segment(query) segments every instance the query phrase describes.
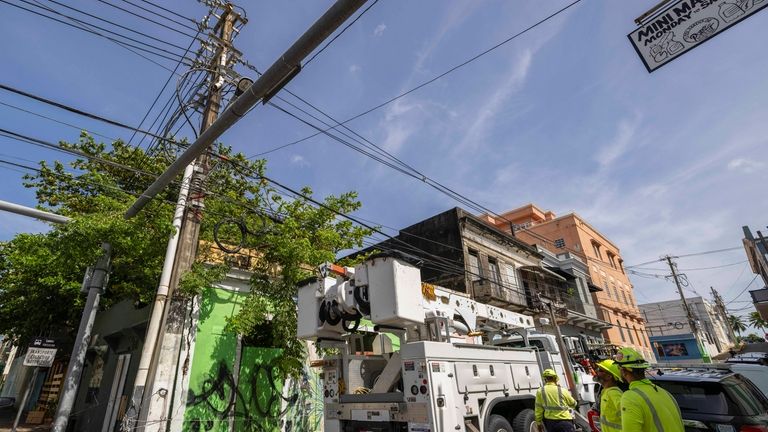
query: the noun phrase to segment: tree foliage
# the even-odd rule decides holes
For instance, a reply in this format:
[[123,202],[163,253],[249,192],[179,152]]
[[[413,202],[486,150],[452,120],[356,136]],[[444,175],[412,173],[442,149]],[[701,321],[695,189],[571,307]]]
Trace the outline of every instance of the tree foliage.
[[740,335],[747,328],[742,319],[742,318],[735,315],[730,315],[728,318],[732,329],[735,331]]
[[768,323],[761,317],[760,312],[754,311],[749,313],[748,320],[750,326],[755,328],[761,330],[768,328]]
[[[123,212],[169,163],[172,156],[160,151],[150,154],[119,141],[106,145],[83,133],[78,142],[60,145],[87,155],[68,162],[40,163],[40,173],[25,176],[25,186],[35,190],[40,208],[71,217],[74,221],[65,225],[53,225],[48,233],[20,234],[10,241],[0,243],[0,333],[22,340],[42,334],[71,338],[76,331],[85,298],[79,292],[85,269],[99,257],[101,242],[110,242],[113,248],[112,271],[102,305],[107,306],[125,298],[147,304],[152,301],[158,282],[168,237],[172,234],[171,219],[179,184],[169,187],[134,218],[125,221]],[[252,294],[238,315],[230,319],[229,328],[266,345],[282,349],[284,371],[296,372],[303,345],[296,340],[296,309],[294,300],[297,282],[311,275],[318,264],[335,259],[337,252],[359,246],[369,232],[336,215],[357,210],[360,205],[354,192],[323,199],[325,207],[312,204],[308,199],[313,192],[305,187],[298,196],[285,196],[264,177],[265,161],[251,161],[223,146],[217,146],[221,158],[211,158],[204,209],[195,213],[202,220],[200,237],[207,243],[239,244],[255,252],[258,257],[252,264]],[[181,278],[178,295],[188,299],[223,277],[228,268],[199,264]]]

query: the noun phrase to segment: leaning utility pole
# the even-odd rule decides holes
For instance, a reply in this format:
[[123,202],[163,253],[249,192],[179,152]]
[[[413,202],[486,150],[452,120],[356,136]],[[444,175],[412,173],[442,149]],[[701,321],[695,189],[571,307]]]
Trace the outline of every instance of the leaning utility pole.
[[735,345],[737,342],[733,327],[730,322],[730,318],[725,305],[722,298],[716,290],[711,286],[711,292],[715,301],[715,303],[722,316],[725,323],[728,334],[731,344]]
[[668,255],[665,257],[671,270],[673,279],[677,287],[678,292],[679,292],[683,308],[686,314],[690,328],[697,343],[698,347],[701,352],[703,361],[706,363],[710,362],[708,354],[705,349],[703,342],[700,337],[700,335],[696,321],[685,298],[684,292],[677,273],[675,264],[672,260],[671,256]]
[[[172,394],[179,360],[179,352],[183,344],[182,334],[186,317],[187,302],[173,295],[183,274],[191,269],[197,254],[202,211],[204,207],[205,183],[209,170],[209,158],[207,149],[192,164],[192,172],[187,199],[178,240],[171,277],[167,292],[165,309],[149,367],[146,382],[144,394],[139,418],[142,424],[158,424],[161,430],[165,430],[165,422],[171,420],[167,414],[172,403],[172,399],[185,396]],[[230,66],[230,57],[235,23],[241,17],[235,12],[232,4],[227,4],[213,31],[220,42],[209,66],[211,72],[210,80],[201,128],[201,134],[214,123],[218,116],[221,105],[225,71]]]
[[66,431],[69,418],[77,393],[85,361],[87,349],[90,342],[92,330],[101,296],[107,285],[110,266],[111,252],[111,245],[107,243],[102,243],[102,255],[94,267],[88,269],[83,286],[89,290],[79,328],[68,366],[62,394],[60,398],[51,429],[52,432],[62,432]]

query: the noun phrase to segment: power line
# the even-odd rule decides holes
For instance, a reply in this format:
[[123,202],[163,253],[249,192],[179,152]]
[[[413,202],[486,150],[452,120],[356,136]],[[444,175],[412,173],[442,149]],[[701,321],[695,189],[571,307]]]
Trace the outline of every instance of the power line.
[[130,126],[129,125],[94,114],[48,99],[38,96],[32,94],[0,83],[0,89],[8,91],[49,105],[83,116],[125,129],[138,132],[158,139],[180,145],[179,143],[173,140],[162,137],[151,132]]
[[304,63],[302,67],[306,67],[310,63],[320,54],[327,48],[349,28],[354,24],[369,10],[378,3],[379,0],[375,0],[355,18],[351,21],[343,28],[332,38],[319,50],[311,57]]
[[[513,35],[491,47],[470,58],[440,74],[406,91],[339,123],[335,126],[325,130],[326,131],[331,130],[371,113],[426,86],[463,67],[471,63],[497,49],[565,11],[580,2],[582,0],[576,0],[571,3]],[[296,141],[280,146],[283,148],[294,145],[319,135],[324,132],[324,130],[316,133]]]
[[[34,6],[68,19],[80,25],[71,24],[48,15],[47,15],[9,3],[4,0],[1,1],[23,9],[36,14],[67,25],[74,28],[103,37],[113,41],[121,43],[159,57],[171,60],[176,60],[179,56],[178,54],[155,45],[118,33],[95,24],[86,22],[77,18],[67,15],[49,7],[42,5],[36,0],[29,1],[27,0],[18,0],[31,6]],[[122,41],[118,41],[94,30],[91,29],[94,28],[115,36],[120,37],[152,49],[166,53],[167,54],[161,54],[133,44]]]
[[87,132],[90,134],[111,140],[116,142],[116,138],[101,134],[79,126],[69,123],[58,120],[51,117],[47,116],[31,111],[27,110],[11,104],[0,102],[0,106],[1,105],[35,116],[57,123],[76,129]]
[[125,2],[135,7],[143,10],[177,24],[190,30],[199,32],[202,27],[198,22],[193,19],[177,13],[174,11],[161,6],[146,0],[141,0],[159,9],[170,13],[176,16],[184,19],[194,24],[199,27],[197,29],[184,23],[178,21],[161,14],[155,12],[134,3],[128,0],[122,0]]
[[152,63],[162,68],[170,71],[171,69],[144,55],[134,50],[134,49],[142,51],[161,57],[166,58],[165,56],[134,45],[129,43],[120,41],[95,31],[80,27],[54,17],[49,16],[22,6],[10,3],[6,0],[0,0],[0,3],[4,3],[17,8],[31,13],[66,25],[82,31],[85,31],[104,38],[139,56]]
[[745,288],[730,301],[725,303],[727,304],[726,305],[730,304],[732,302],[737,299],[752,285],[759,275],[757,273],[755,276]]
[[71,10],[117,27],[150,39],[179,49],[183,50],[185,48],[176,44],[145,33],[120,24],[115,22],[84,11],[80,9],[61,3],[56,0],[46,0],[49,2]]
[[[701,271],[706,270],[717,269],[734,266],[740,264],[747,262],[747,260],[737,262],[723,265],[707,267],[696,268],[678,269],[681,271]],[[632,268],[637,270],[652,271],[663,271],[667,269],[655,268],[639,268],[636,266]]]
[[139,18],[153,23],[170,30],[188,37],[196,38],[196,36],[192,36],[188,34],[177,29],[171,27],[159,22],[146,17],[142,15],[116,5],[109,2],[105,0],[97,0],[100,2],[122,11]]
[[[138,126],[138,129],[142,127],[147,118],[154,108],[170,82],[177,72],[183,61],[179,60],[158,94],[155,98],[150,107],[145,114]],[[195,41],[193,40],[187,48],[184,55],[188,54],[190,49],[194,45]],[[130,145],[136,134],[135,130],[128,141]]]
[[[743,247],[739,246],[739,247],[726,248],[722,249],[712,250],[701,252],[692,253],[681,255],[673,256],[673,258],[683,258],[688,257],[705,255],[725,252],[737,250],[743,250]],[[658,259],[638,264],[625,266],[625,268],[634,268],[666,260],[664,258],[660,258]]]

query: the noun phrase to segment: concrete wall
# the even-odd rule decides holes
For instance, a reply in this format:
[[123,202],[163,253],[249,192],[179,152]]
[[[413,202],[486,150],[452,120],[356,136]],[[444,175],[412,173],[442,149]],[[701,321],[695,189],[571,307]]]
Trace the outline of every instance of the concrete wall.
[[238,312],[249,293],[221,288],[209,289],[202,295],[194,351],[189,368],[189,386],[181,397],[186,400],[182,431],[229,431],[229,415],[233,413],[234,430],[285,431],[316,431],[322,428],[322,400],[319,377],[315,371],[305,367],[301,378],[282,381],[279,367],[274,360],[279,353],[276,349],[242,346],[239,368],[235,362],[238,343],[237,336],[226,329],[227,320]]

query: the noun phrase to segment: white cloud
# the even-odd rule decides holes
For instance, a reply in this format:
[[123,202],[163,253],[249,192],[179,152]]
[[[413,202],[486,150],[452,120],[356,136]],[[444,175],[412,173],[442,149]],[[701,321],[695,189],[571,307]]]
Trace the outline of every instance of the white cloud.
[[520,90],[524,84],[533,59],[533,52],[527,48],[520,55],[503,79],[497,85],[491,86],[493,93],[487,98],[487,102],[477,110],[477,114],[472,121],[466,133],[457,147],[456,152],[463,153],[478,148],[494,125],[494,121],[499,111],[507,107],[507,102],[511,95]]
[[746,174],[750,174],[764,167],[765,163],[758,161],[751,160],[743,158],[737,158],[730,161],[727,165],[727,169],[734,171],[739,171]]
[[377,26],[376,27],[373,32],[374,36],[378,37],[382,36],[387,27],[385,24],[382,23]]
[[299,155],[295,155],[291,156],[290,161],[292,164],[297,165],[301,167],[306,167],[310,166],[310,164],[303,156]]
[[362,68],[358,65],[354,64],[349,67],[349,72],[354,73],[356,73],[360,71],[361,69]]
[[625,119],[620,121],[617,127],[616,135],[610,143],[599,150],[596,158],[602,169],[609,169],[613,163],[629,150],[640,122],[640,115],[631,120]]

